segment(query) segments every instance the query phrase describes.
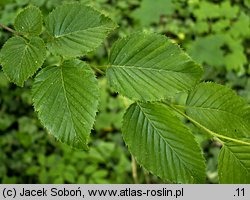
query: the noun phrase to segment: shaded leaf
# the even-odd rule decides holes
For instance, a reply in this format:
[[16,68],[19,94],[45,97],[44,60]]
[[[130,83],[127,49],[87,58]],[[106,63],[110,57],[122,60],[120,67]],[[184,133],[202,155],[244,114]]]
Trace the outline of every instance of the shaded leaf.
[[156,103],[152,104],[148,103],[133,103],[128,109],[124,116],[122,132],[126,144],[127,144],[130,151],[135,157],[140,165],[141,165],[154,174],[165,180],[180,183],[200,183],[204,182],[205,176],[205,163],[199,147],[192,134],[172,112],[169,107],[160,103]]
[[243,12],[242,12],[238,18],[238,20],[233,23],[231,29],[229,31],[232,36],[240,39],[244,37],[247,37],[248,39],[250,32],[250,20],[249,15],[248,15]]
[[204,19],[209,18],[209,19],[213,18],[217,18],[220,17],[221,14],[220,5],[210,2],[206,1],[203,1],[199,2],[199,8],[194,10],[193,13],[198,19]]
[[42,29],[42,14],[38,7],[33,6],[29,6],[20,12],[17,16],[15,20],[14,26],[17,31],[23,34],[35,35],[39,35],[41,33]]
[[121,39],[113,45],[110,55],[110,62],[111,66],[107,69],[107,75],[110,86],[116,91],[123,95],[135,100],[157,100],[170,97],[181,91],[185,91],[193,87],[200,78],[202,73],[200,66],[195,63],[176,45],[164,36],[152,33],[135,33],[127,37]]
[[48,31],[52,38],[48,41],[48,46],[49,50],[55,54],[72,57],[80,56],[84,54],[97,48],[103,41],[109,32],[115,28],[116,26],[112,20],[90,7],[88,7],[78,3],[72,4],[66,4],[58,7],[50,13],[46,22],[46,27]]
[[18,36],[11,38],[6,42],[1,50],[0,55],[0,61],[2,65],[3,70],[9,79],[16,84],[23,87],[24,80],[25,81],[34,74],[43,63],[45,58],[46,50],[45,45],[42,39],[38,37],[33,37],[28,40]]
[[231,142],[227,142],[229,143],[225,143],[220,153],[218,163],[218,169],[219,179],[220,183],[235,184],[249,184],[250,182],[250,146]]
[[174,7],[172,1],[173,0],[155,0],[152,7],[152,0],[143,0],[139,8],[132,12],[132,16],[134,19],[139,21],[142,26],[148,26],[152,24],[153,23],[159,23],[160,21],[160,17],[164,15],[169,15],[173,13],[174,13]]
[[236,18],[239,12],[240,7],[235,5],[231,5],[231,2],[229,1],[222,1],[222,3],[220,5],[220,13],[221,17],[228,18],[228,19],[232,19]]
[[214,35],[209,35],[205,37],[199,37],[195,39],[193,43],[189,47],[188,52],[194,60],[202,64],[207,64],[216,68],[219,68],[223,66],[225,61],[224,57],[224,53],[222,49],[222,47],[225,43],[225,39],[224,35],[218,34]]
[[236,138],[250,136],[250,124],[248,120],[250,112],[249,108],[246,103],[241,97],[237,96],[235,92],[229,88],[215,83],[201,83],[188,95],[186,113],[193,119],[207,128],[221,135]]
[[91,129],[92,128],[97,110],[98,96],[98,85],[94,75],[90,67],[83,62],[76,60],[64,62],[61,66],[51,67],[44,68],[37,76],[33,88],[33,98],[35,110],[38,111],[38,116],[42,123],[48,130],[54,136],[61,141],[75,148],[86,149]]

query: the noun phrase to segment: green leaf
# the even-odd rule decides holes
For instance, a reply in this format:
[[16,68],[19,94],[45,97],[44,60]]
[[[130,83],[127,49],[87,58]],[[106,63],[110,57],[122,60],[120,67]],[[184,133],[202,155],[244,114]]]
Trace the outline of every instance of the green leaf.
[[224,56],[225,58],[225,64],[228,71],[230,71],[234,70],[238,72],[244,70],[244,65],[248,63],[248,62],[245,52],[244,54],[245,49],[241,46],[239,46],[239,47],[236,51],[236,47],[233,52],[229,54]]
[[[241,73],[245,71],[245,67],[244,67],[248,62],[247,55],[245,52],[245,48],[243,44],[244,37],[243,33],[249,36],[250,32],[250,21],[246,22],[243,22],[243,24],[239,25],[237,20],[235,23],[231,25],[231,29],[228,31],[233,34],[232,35],[228,34],[229,35],[225,36],[226,43],[228,47],[228,51],[225,51],[224,60],[228,72],[229,70],[233,70],[237,72],[241,72]],[[245,27],[244,31],[238,28],[242,26],[246,26]],[[238,23],[239,27],[236,27]],[[235,28],[237,31],[234,32]],[[241,21],[239,16],[239,21]],[[238,37],[241,39],[236,39]]]
[[91,129],[92,128],[97,110],[98,98],[98,83],[90,67],[85,63],[78,60],[71,60],[64,63],[60,66],[47,67],[37,74],[33,88],[33,98],[35,110],[38,111],[38,116],[42,123],[48,130],[54,136],[61,141],[75,148],[82,149],[87,149],[87,145]]
[[116,26],[112,20],[90,7],[88,7],[78,3],[72,4],[66,4],[58,7],[50,13],[46,22],[46,27],[48,31],[52,38],[48,41],[48,48],[52,53],[70,57],[81,56],[97,48],[103,41],[109,32],[115,28]]
[[239,13],[240,6],[236,6],[236,4],[232,5],[230,1],[222,1],[221,5],[220,6],[220,13],[221,17],[231,19],[235,19]]
[[186,112],[188,116],[207,128],[221,135],[230,137],[235,138],[239,138],[247,136],[250,136],[250,129],[249,116],[250,112],[249,108],[246,103],[241,97],[237,96],[235,92],[229,88],[215,83],[201,83],[188,95]]
[[[224,30],[228,28],[230,28],[231,24],[231,21],[228,19],[219,19],[221,20],[214,22],[216,23],[211,24],[211,29],[212,27],[213,32],[218,33],[224,33]],[[205,23],[207,26],[209,30],[209,24],[205,22],[202,23]]]
[[235,184],[249,184],[250,182],[250,145],[245,145],[232,142],[229,142],[224,144],[220,153],[218,163],[218,171],[220,183]]
[[16,30],[17,31],[23,34],[33,35],[39,35],[42,31],[42,23],[43,19],[41,11],[37,7],[33,6],[29,6],[20,12],[17,16],[15,20],[14,26]]
[[241,39],[241,38],[245,37],[249,37],[250,31],[250,21],[249,14],[245,14],[244,12],[241,12],[237,20],[231,25],[231,30],[230,28],[229,33],[235,38]]
[[171,0],[165,1],[167,0],[155,0],[152,5],[152,0],[143,0],[141,3],[140,7],[133,12],[132,11],[132,16],[134,19],[139,21],[142,26],[148,26],[154,23],[158,23],[160,22],[160,18],[164,15],[169,15],[173,13],[174,13],[174,6]]
[[11,38],[6,42],[1,50],[0,55],[0,61],[2,65],[3,70],[9,79],[16,84],[23,87],[24,82],[36,72],[42,65],[44,61],[46,53],[45,45],[42,39],[38,37],[32,37],[28,40],[18,36]]
[[0,88],[7,88],[9,86],[9,82],[7,78],[1,70],[0,73]]
[[15,121],[15,115],[8,115],[10,114],[0,112],[0,131],[4,132],[5,131],[10,127],[11,127],[11,126]]
[[209,19],[215,18],[219,18],[221,14],[221,10],[220,5],[219,5],[216,3],[214,3],[206,1],[201,1],[201,3],[200,1],[198,5],[199,7],[199,8],[194,10],[193,13],[199,20],[204,19],[210,18]]
[[179,92],[188,90],[195,85],[202,75],[202,69],[195,63],[176,45],[172,43],[169,39],[164,36],[152,33],[135,33],[127,37],[121,39],[116,42],[111,50],[110,57],[110,62],[111,66],[107,70],[107,75],[110,86],[115,90],[123,95],[135,100],[142,100],[147,101],[163,99],[174,95]]
[[203,21],[197,21],[195,24],[194,28],[193,26],[192,29],[197,34],[201,34],[208,33],[209,31],[209,24],[207,22]]
[[197,37],[194,41],[188,48],[188,52],[193,59],[198,62],[202,64],[204,64],[204,63],[216,68],[221,68],[224,64],[225,60],[224,57],[224,53],[222,49],[223,45],[226,43],[224,35],[220,34],[216,34],[214,35],[209,35],[205,37]]
[[125,142],[128,146],[129,151],[134,155],[139,164],[146,168],[149,171],[163,179],[179,183],[203,183],[205,178],[205,163],[199,147],[192,134],[173,113],[168,106],[161,103],[133,103],[128,109],[124,116],[122,132]]

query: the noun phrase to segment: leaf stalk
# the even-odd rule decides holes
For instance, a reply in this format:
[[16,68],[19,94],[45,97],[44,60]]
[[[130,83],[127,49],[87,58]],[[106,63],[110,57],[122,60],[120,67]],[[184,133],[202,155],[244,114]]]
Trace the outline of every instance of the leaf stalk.
[[[205,131],[209,134],[217,138],[219,138],[230,141],[244,145],[249,145],[250,147],[250,143],[248,142],[247,142],[233,138],[225,136],[222,135],[214,132],[210,130],[204,126],[187,115],[183,112],[181,111],[173,105],[167,102],[166,103],[167,105],[175,111],[180,114],[191,122],[196,126],[201,129]],[[224,144],[224,142],[220,140],[218,141],[223,144]]]

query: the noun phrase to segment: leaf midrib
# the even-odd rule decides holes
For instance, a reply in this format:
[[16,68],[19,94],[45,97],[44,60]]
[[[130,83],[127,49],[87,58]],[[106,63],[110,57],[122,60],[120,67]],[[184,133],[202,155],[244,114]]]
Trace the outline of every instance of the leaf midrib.
[[198,106],[185,106],[185,108],[192,108],[190,109],[194,108],[193,109],[197,108],[198,109],[211,110],[220,112],[224,112],[224,113],[232,115],[242,120],[243,118],[243,117],[231,112],[227,111],[228,110],[223,110],[219,109],[206,107]]
[[[66,90],[65,87],[63,75],[63,67],[61,66],[59,66],[60,70],[62,84],[63,90],[65,95],[64,95],[66,100],[68,111],[69,109],[70,117],[73,129],[75,134],[74,136],[74,140],[76,139],[80,140],[82,144],[86,144],[86,142],[85,142],[81,139],[83,138],[77,135],[78,133],[75,128],[74,121],[73,119],[71,110],[69,106],[69,103]],[[75,68],[73,67],[68,67],[71,68]]]
[[70,119],[72,124],[73,130],[74,128],[74,133],[75,133],[74,137],[77,137],[76,133],[77,133],[75,129],[74,123],[73,121],[71,109],[69,107],[69,103],[66,90],[65,87],[65,85],[63,75],[63,67],[60,67],[59,65],[60,75],[61,75],[60,78],[61,76],[62,86],[63,90],[65,99],[66,101],[66,105],[68,110],[70,114]]
[[198,72],[187,72],[179,71],[175,71],[171,69],[159,69],[159,70],[155,68],[147,67],[148,68],[134,66],[126,65],[112,65],[108,68],[120,68],[124,70],[127,68],[128,69],[132,69],[146,71],[153,71],[160,72],[175,73],[190,74],[198,74]]
[[16,80],[22,85],[23,85],[23,81],[20,82],[18,81],[20,78],[20,73],[22,64],[23,66],[24,57],[26,53],[28,47],[30,43],[26,43],[26,41],[25,40],[21,38],[24,42],[25,44],[24,50],[23,50],[20,63],[18,66],[19,66],[18,69],[20,70],[16,70],[15,77],[17,73],[18,80]]
[[[78,30],[67,33],[62,34],[58,35],[55,35],[55,33],[52,34],[54,38],[59,39],[66,36],[75,34],[76,33],[85,32],[90,30],[93,29],[99,28],[106,27],[105,25],[100,25],[102,26],[97,26],[85,29]],[[111,28],[106,28],[109,29]]]

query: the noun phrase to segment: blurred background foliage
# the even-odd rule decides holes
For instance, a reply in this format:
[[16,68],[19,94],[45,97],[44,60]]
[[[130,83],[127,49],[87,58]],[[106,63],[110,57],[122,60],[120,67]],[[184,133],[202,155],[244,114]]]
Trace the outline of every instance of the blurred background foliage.
[[[33,79],[28,80],[24,88],[19,88],[7,80],[0,67],[0,183],[135,183],[162,183],[159,179],[137,166],[137,178],[133,178],[132,171],[131,157],[123,142],[121,134],[121,125],[123,112],[130,102],[112,91],[107,85],[107,81],[100,71],[105,71],[108,61],[108,53],[112,44],[117,38],[139,30],[151,30],[165,35],[181,46],[195,60],[205,68],[203,80],[212,81],[226,85],[236,90],[236,92],[250,102],[250,66],[249,62],[250,56],[250,0],[79,0],[83,3],[90,5],[108,15],[119,24],[119,28],[111,34],[109,38],[97,50],[81,58],[90,63],[96,71],[101,91],[100,109],[92,133],[89,152],[74,151],[68,147],[58,142],[43,129],[33,110],[30,90]],[[0,0],[0,23],[12,27],[16,15],[24,7],[30,4],[39,6],[45,16],[54,8],[64,2],[69,2],[74,0]],[[190,124],[191,128],[202,147],[207,161],[207,183],[217,183],[217,161],[220,145],[198,130]],[[0,34],[0,46],[12,35],[1,29]],[[51,65],[57,63],[59,59],[48,54],[44,65]],[[184,98],[180,95],[179,102]]]

